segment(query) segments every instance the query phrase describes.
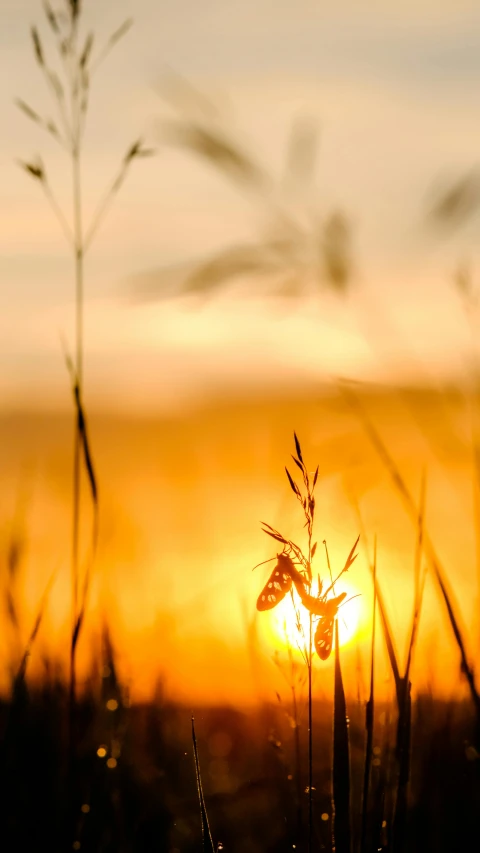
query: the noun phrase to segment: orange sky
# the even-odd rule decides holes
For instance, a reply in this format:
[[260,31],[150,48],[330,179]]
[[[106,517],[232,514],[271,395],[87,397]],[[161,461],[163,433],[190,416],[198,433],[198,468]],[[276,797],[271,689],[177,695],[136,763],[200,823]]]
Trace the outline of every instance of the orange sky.
[[[313,389],[309,397],[253,398],[208,405],[160,420],[91,416],[91,434],[100,488],[101,540],[89,628],[93,628],[103,612],[110,619],[124,677],[131,681],[133,696],[149,695],[159,672],[165,672],[170,692],[202,702],[205,697],[249,701],[260,692],[270,697],[283,680],[270,660],[276,648],[284,653],[283,618],[275,612],[255,616],[255,602],[268,574],[268,567],[251,568],[277,551],[259,530],[263,519],[301,541],[302,523],[282,469],[291,449],[293,423],[300,434],[306,458],[321,465],[317,499],[318,540],[327,539],[333,567],[341,567],[360,529],[349,495],[357,493],[370,541],[377,532],[379,573],[401,655],[404,651],[413,593],[414,530],[359,427],[334,398],[321,399]],[[461,607],[473,649],[474,611],[477,594],[471,501],[471,464],[468,446],[468,410],[461,398],[442,404],[438,396],[412,398],[380,397],[369,406],[414,492],[418,494],[422,465],[428,466],[428,524]],[[60,566],[38,648],[61,651],[69,605],[69,420],[64,417],[20,415],[2,418],[0,441],[5,488],[0,499],[5,536],[21,471],[30,493],[25,521],[28,540],[27,560],[18,595],[27,597],[23,626],[27,631],[51,567]],[[427,584],[414,684],[424,686],[432,677],[443,691],[458,690],[458,658],[432,583]],[[347,592],[362,594],[341,616],[357,622],[357,632],[343,650],[349,681],[355,691],[359,649],[366,678],[372,588],[362,549],[349,574]],[[258,646],[252,660],[246,637],[258,634]],[[324,576],[326,570],[322,547],[318,547],[317,570]],[[83,654],[88,655],[90,641],[84,639]],[[326,679],[329,664],[320,666]]]
[[[476,599],[468,406],[460,393],[444,402],[444,386],[471,375],[472,341],[462,306],[452,287],[452,271],[462,257],[474,260],[479,218],[442,237],[426,228],[425,213],[433,188],[477,165],[480,135],[479,6],[476,2],[316,3],[311,0],[260,0],[254,3],[186,0],[86,3],[100,42],[133,11],[136,25],[98,77],[86,139],[84,200],[86,217],[94,211],[103,183],[138,133],[158,149],[156,158],[135,164],[88,259],[86,293],[86,392],[101,498],[101,546],[91,610],[91,628],[105,612],[113,623],[124,675],[137,697],[151,693],[157,673],[165,671],[169,689],[182,697],[248,700],[260,690],[270,696],[282,678],[270,660],[275,648],[284,648],[276,614],[250,621],[267,570],[250,568],[273,553],[259,527],[260,518],[302,535],[283,471],[295,427],[313,466],[320,462],[319,538],[326,537],[335,566],[341,563],[359,532],[350,500],[352,488],[359,497],[369,536],[378,535],[381,580],[401,647],[408,622],[414,535],[382,471],[354,423],[334,401],[318,401],[318,388],[338,375],[391,386],[399,382],[436,389],[433,396],[376,402],[375,413],[417,494],[423,464],[429,471],[429,521],[470,631]],[[56,222],[37,189],[13,162],[39,152],[55,170],[54,186],[60,202],[70,210],[68,167],[11,103],[16,95],[43,109],[51,109],[31,53],[29,26],[42,18],[37,0],[4,0],[0,10],[0,42],[6,70],[0,81],[0,170],[0,420],[2,475],[0,514],[5,538],[21,482],[31,491],[27,509],[28,559],[19,587],[26,633],[50,569],[60,567],[38,649],[63,649],[69,598],[71,423],[60,412],[70,411],[70,394],[59,337],[74,338],[71,263]],[[168,67],[185,76],[217,103],[226,126],[268,169],[273,181],[268,203],[304,223],[340,207],[352,218],[354,239],[352,292],[342,300],[310,278],[314,292],[301,300],[267,298],[258,281],[249,279],[202,306],[174,294],[179,272],[229,246],[258,239],[272,225],[264,209],[196,159],[161,142],[159,126],[171,111],[155,89]],[[431,586],[427,588],[417,683],[436,678],[443,691],[458,689],[458,662]],[[302,185],[285,177],[290,135],[295,120],[307,117],[318,127],[319,144],[314,175]],[[371,589],[364,555],[349,578],[353,594],[358,589],[358,632],[343,650],[351,685],[356,677],[359,648],[365,669]],[[258,632],[258,654],[248,654],[247,627]],[[4,636],[2,653],[9,655],[11,637]]]

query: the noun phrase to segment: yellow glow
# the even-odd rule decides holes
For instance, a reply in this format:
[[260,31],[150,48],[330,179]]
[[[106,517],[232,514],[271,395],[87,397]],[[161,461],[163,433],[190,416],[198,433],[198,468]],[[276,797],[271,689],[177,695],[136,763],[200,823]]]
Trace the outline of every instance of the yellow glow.
[[[244,400],[201,408],[167,421],[111,421],[94,412],[98,457],[104,459],[110,497],[104,511],[105,546],[93,582],[84,639],[78,650],[79,682],[87,684],[104,612],[108,613],[118,655],[115,663],[122,690],[131,691],[131,701],[150,701],[159,672],[164,673],[171,699],[197,704],[216,702],[252,703],[274,696],[283,678],[270,661],[275,651],[286,653],[283,623],[287,616],[287,629],[296,662],[301,663],[290,597],[268,613],[257,612],[256,601],[273,568],[274,560],[252,572],[252,567],[281,549],[261,534],[256,521],[263,518],[302,543],[299,511],[285,477],[277,476],[277,462],[281,468],[293,417],[299,434],[307,436],[305,455],[321,462],[323,477],[317,488],[319,536],[327,535],[333,571],[340,570],[359,530],[352,498],[358,495],[366,533],[359,544],[357,561],[335,586],[336,593],[363,594],[339,610],[340,640],[344,647],[344,679],[347,691],[356,697],[359,678],[365,698],[368,687],[373,608],[372,579],[363,549],[366,544],[372,558],[374,531],[378,531],[378,573],[398,651],[404,659],[413,608],[415,532],[388,479],[367,448],[361,427],[325,397],[320,425],[310,400],[286,398],[282,405]],[[446,575],[453,581],[464,625],[475,626],[475,539],[471,508],[471,459],[466,452],[440,466],[417,425],[392,394],[365,399],[375,422],[389,440],[392,454],[414,488],[425,463],[433,483],[429,503],[429,533],[444,557]],[[24,632],[31,630],[50,574],[51,556],[68,554],[68,465],[57,481],[42,478],[27,529],[37,571],[25,564],[24,582],[18,587],[18,604]],[[414,662],[414,692],[429,688],[442,695],[464,687],[459,678],[457,646],[434,584],[426,584]],[[29,661],[28,678],[44,679],[43,652],[55,658],[69,647],[70,573],[61,569],[54,580],[38,641],[41,646]],[[29,457],[30,421],[12,416],[4,458],[9,488],[2,495],[2,516],[7,518],[15,497],[19,460]],[[47,417],[39,421],[46,445],[37,452],[46,473],[51,465],[50,439],[60,461],[69,459],[69,419]],[[390,697],[389,666],[377,607],[377,694]],[[459,398],[448,410],[461,435],[469,435],[468,411]],[[128,703],[104,682],[104,712],[113,717]],[[0,685],[6,693],[10,641],[5,631],[0,643]],[[422,393],[415,404],[414,417],[428,415],[436,398]],[[446,447],[448,422],[437,419],[434,436],[439,447]],[[162,478],[150,459],[159,434],[162,451]],[[320,543],[315,568],[328,576]],[[325,665],[315,654],[313,662],[319,672],[332,667],[334,654]],[[171,507],[159,522],[157,500]],[[187,536],[182,536],[186,501],[189,506]],[[114,696],[120,708],[112,713],[105,706]],[[110,743],[102,759],[119,757]],[[465,555],[461,570],[456,570],[460,548]],[[317,682],[327,694],[332,684]],[[102,670],[105,678],[113,676],[109,666]]]
[[114,711],[118,709],[118,701],[114,699],[109,699],[106,704],[107,709],[111,711]]
[[116,759],[112,757],[107,760],[107,767],[110,769],[114,769],[117,765],[117,761]]
[[[303,647],[304,639],[308,642],[309,630],[309,612],[301,605],[297,596],[295,596],[296,613],[289,594],[275,609],[272,613],[272,630],[275,636],[275,642],[281,641],[285,647],[289,646],[295,649]],[[359,595],[358,590],[349,580],[344,582],[342,578],[336,586],[337,595],[343,592],[347,592],[347,598],[342,604],[338,612],[339,641],[341,646],[347,645],[356,635],[359,625],[361,609],[361,597],[353,597]],[[297,616],[300,616],[300,631],[297,625]],[[314,618],[314,632],[318,619]]]
[[99,758],[103,758],[106,756],[107,752],[107,751],[105,747],[99,747],[97,750],[97,755]]

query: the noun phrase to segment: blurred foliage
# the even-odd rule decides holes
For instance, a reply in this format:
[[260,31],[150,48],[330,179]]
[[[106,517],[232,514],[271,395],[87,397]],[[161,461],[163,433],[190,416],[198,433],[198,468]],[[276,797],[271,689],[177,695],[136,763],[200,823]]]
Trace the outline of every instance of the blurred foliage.
[[294,197],[313,193],[318,144],[317,124],[304,118],[293,123],[288,141],[283,175],[279,180],[240,139],[240,135],[230,128],[217,107],[184,80],[173,75],[162,93],[175,112],[173,116],[162,120],[160,130],[162,142],[182,149],[210,166],[233,185],[236,190],[247,193],[264,224],[258,228],[251,242],[229,246],[194,264],[156,271],[148,276],[146,292],[141,293],[141,279],[137,283],[137,295],[157,300],[172,295],[172,283],[174,292],[210,295],[240,278],[244,287],[249,278],[254,288],[267,296],[289,296],[295,298],[324,286],[344,296],[352,285],[354,271],[351,222],[341,210],[334,210],[322,215],[308,209],[306,202],[300,214],[295,211]]

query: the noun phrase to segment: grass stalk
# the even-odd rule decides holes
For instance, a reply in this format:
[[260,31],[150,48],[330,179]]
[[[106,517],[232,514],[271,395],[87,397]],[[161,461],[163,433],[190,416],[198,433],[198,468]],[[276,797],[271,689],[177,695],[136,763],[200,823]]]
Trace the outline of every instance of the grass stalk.
[[[71,197],[71,216],[67,216],[53,194],[44,165],[39,158],[33,162],[19,161],[22,168],[41,185],[48,202],[64,233],[73,256],[75,330],[74,357],[75,386],[78,390],[78,400],[84,400],[84,327],[85,257],[108,206],[101,205],[89,227],[85,228],[84,220],[82,163],[84,134],[88,110],[92,76],[115,44],[125,35],[131,24],[130,20],[121,25],[110,37],[97,59],[93,55],[94,34],[90,33],[83,45],[79,40],[84,7],[74,0],[66,0],[64,13],[55,12],[47,2],[44,6],[47,28],[61,62],[61,76],[50,65],[48,52],[36,27],[31,30],[34,54],[37,64],[46,81],[60,120],[59,125],[18,98],[17,105],[28,118],[50,134],[69,158],[72,182]],[[69,717],[72,721],[76,690],[76,652],[83,621],[86,596],[81,594],[82,581],[80,563],[82,457],[87,462],[85,452],[85,436],[81,430],[79,409],[76,405],[74,434],[72,506],[71,581],[72,610],[69,689]],[[137,140],[127,151],[120,166],[121,181],[116,179],[106,195],[109,203],[120,187],[134,158],[149,156],[152,152],[143,147],[141,140]],[[90,582],[90,565],[84,574],[83,587]]]
[[414,652],[423,597],[423,579],[421,575],[424,524],[425,514],[425,476],[422,477],[414,569],[415,585],[414,603],[404,676],[401,680],[401,690],[397,731],[397,739],[396,748],[398,767],[398,778],[393,823],[393,853],[401,853],[405,848],[406,829],[408,805],[408,789],[410,777],[411,742],[411,721],[412,711],[410,675]]
[[309,627],[308,650],[307,664],[308,672],[308,851],[311,853],[313,838],[313,705],[312,682],[312,657],[313,643],[312,639],[313,623],[312,615],[310,612],[309,617]]
[[373,576],[373,602],[372,625],[372,634],[370,668],[370,682],[369,697],[366,704],[365,715],[366,742],[362,801],[361,838],[360,848],[361,853],[368,853],[368,836],[367,832],[368,828],[368,800],[373,750],[374,716],[375,668],[375,648],[376,614],[377,597],[376,590],[376,571],[377,555],[376,538],[375,538],[372,570]]
[[[312,564],[319,542],[312,543],[315,514],[315,501],[314,492],[318,477],[319,466],[311,477],[303,459],[300,443],[294,432],[296,455],[291,457],[302,475],[304,490],[302,491],[286,467],[286,474],[292,491],[302,507],[307,532],[308,550],[305,554],[300,547],[266,522],[262,522],[264,532],[282,546],[282,552],[277,555],[277,564],[257,600],[257,609],[263,611],[272,609],[290,592],[292,596],[292,604],[296,617],[296,626],[302,641],[299,648],[307,669],[308,693],[308,809],[307,850],[312,853],[314,814],[313,801],[313,667],[312,663],[314,646],[321,660],[327,660],[332,650],[336,616],[339,606],[345,597],[346,592],[329,599],[330,592],[335,593],[335,583],[350,567],[356,559],[357,539],[347,558],[345,565],[335,579],[332,574],[325,541],[328,568],[330,573],[330,585],[324,584],[318,576],[318,591],[313,595],[313,579]],[[303,629],[299,609],[295,606],[294,587],[298,595],[302,606],[309,613],[308,633]],[[313,616],[319,617],[314,636]],[[295,563],[300,566],[300,570],[295,567]]]
[[294,730],[295,734],[294,738],[295,758],[296,791],[297,801],[297,837],[300,838],[302,830],[302,774],[301,751],[298,706],[295,683],[292,683],[292,705],[293,717],[295,728]]
[[[302,756],[300,736],[299,701],[296,689],[304,685],[308,677],[301,672],[299,677],[299,666],[293,655],[293,651],[285,625],[285,642],[287,647],[288,661],[288,667],[282,665],[278,652],[274,654],[273,661],[285,679],[289,689],[291,698],[291,706],[290,723],[293,727],[294,731],[295,786],[296,790],[296,828],[297,840],[301,839],[303,830],[302,809],[303,802],[302,767]],[[281,696],[277,692],[277,698],[281,703]]]
[[[71,844],[70,834],[75,805],[74,789],[76,737],[75,731],[76,685],[76,661],[78,646],[84,623],[98,532],[98,493],[87,435],[84,408],[84,335],[85,261],[87,252],[109,205],[100,205],[90,226],[85,229],[83,195],[83,141],[88,111],[92,76],[112,47],[128,31],[131,21],[114,31],[96,62],[93,53],[94,34],[90,31],[83,45],[79,40],[84,7],[75,0],[66,0],[63,13],[55,12],[48,4],[44,4],[47,28],[61,62],[61,77],[51,68],[47,52],[36,26],[31,29],[35,59],[47,83],[60,119],[59,126],[19,99],[16,104],[30,120],[49,132],[69,159],[71,174],[71,216],[66,215],[53,194],[42,160],[20,162],[21,167],[40,185],[72,251],[74,287],[74,360],[67,358],[67,364],[72,375],[75,407],[72,492],[71,589],[71,630],[69,664],[67,760],[67,805],[65,844]],[[90,484],[94,510],[92,546],[84,568],[80,563],[82,462]],[[121,181],[115,180],[106,197],[109,203],[118,190],[134,158],[149,156],[152,152],[143,147],[140,139],[127,149],[120,167]]]
[[208,817],[203,790],[197,744],[195,729],[194,718],[192,714],[192,739],[194,758],[196,778],[201,818],[202,840],[202,851],[209,853],[215,853],[214,845],[209,824]]
[[351,834],[350,811],[351,800],[350,781],[350,763],[348,721],[345,694],[341,666],[338,633],[338,621],[335,620],[335,661],[334,684],[334,715],[333,738],[333,820],[334,848],[337,853],[351,853]]

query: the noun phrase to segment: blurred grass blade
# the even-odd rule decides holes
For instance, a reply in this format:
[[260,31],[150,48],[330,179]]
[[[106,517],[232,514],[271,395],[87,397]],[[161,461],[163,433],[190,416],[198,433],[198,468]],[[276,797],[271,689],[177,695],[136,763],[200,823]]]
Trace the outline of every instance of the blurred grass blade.
[[418,626],[423,599],[424,583],[425,579],[421,572],[422,567],[423,545],[423,539],[425,512],[426,492],[426,479],[424,473],[422,477],[421,488],[416,547],[415,553],[414,578],[415,585],[413,614],[405,669],[405,680],[409,680],[410,673],[418,630]]
[[316,123],[306,118],[301,118],[292,123],[288,145],[285,170],[285,182],[293,185],[293,189],[307,189],[311,187],[315,177],[316,160],[318,148],[318,136]]
[[77,425],[78,435],[93,504],[93,520],[91,546],[91,550],[87,560],[80,602],[80,607],[74,609],[74,620],[71,641],[71,656],[74,657],[84,620],[86,609],[92,570],[96,552],[98,537],[98,488],[88,436],[86,418],[81,398],[78,378],[71,358],[64,345],[66,365],[71,377],[77,417]]
[[164,125],[164,139],[171,143],[189,150],[202,158],[234,180],[257,190],[263,190],[268,182],[264,170],[244,151],[234,142],[229,139],[221,130],[191,121],[182,121],[170,122]]
[[278,262],[270,256],[261,246],[251,245],[245,245],[228,248],[200,265],[186,278],[182,288],[182,292],[191,293],[209,292],[225,283],[240,276],[253,275],[263,275],[275,272],[278,268]]
[[397,703],[400,710],[401,698],[402,692],[401,679],[394,639],[385,604],[378,580],[376,570],[373,574],[373,567],[372,572],[374,577],[375,594],[379,609],[382,627],[386,645],[391,668],[393,673],[396,691]]
[[206,120],[213,121],[218,119],[219,115],[218,109],[214,102],[185,78],[169,66],[164,72],[162,81],[158,89],[160,97],[178,111],[202,121]]
[[40,602],[39,608],[22,657],[15,679],[16,689],[25,679],[26,671],[30,655],[42,623],[50,592],[52,586],[57,573],[55,569],[48,582]]
[[401,689],[398,721],[397,726],[396,750],[398,765],[398,779],[393,824],[393,853],[402,853],[405,848],[405,840],[408,806],[408,788],[410,776],[411,732],[411,689],[410,674],[423,596],[424,580],[421,576],[422,552],[425,511],[425,495],[426,491],[425,474],[422,475],[421,488],[414,570],[415,588],[412,622],[407,653],[407,658],[404,676],[401,680]]
[[96,513],[98,509],[98,493],[96,477],[94,469],[90,447],[88,437],[86,418],[80,396],[79,386],[77,381],[74,388],[74,393],[77,410],[78,426],[83,449],[85,465],[91,490],[92,497]]
[[[444,603],[451,628],[460,653],[461,661],[461,670],[466,679],[477,716],[477,739],[480,743],[480,696],[476,688],[474,672],[469,662],[464,639],[458,615],[458,606],[452,591],[448,586],[443,567],[438,557],[428,532],[424,528],[423,535],[423,548]],[[353,391],[343,383],[339,383],[339,389],[342,394],[359,418],[374,448],[389,474],[396,489],[401,497],[407,512],[417,526],[418,512],[411,494],[404,480],[378,432],[368,417]]]
[[353,267],[351,241],[351,226],[349,221],[342,212],[337,211],[331,214],[324,225],[321,244],[322,252],[323,272],[326,280],[336,292],[343,294],[347,291],[348,285],[351,279]]
[[133,25],[133,18],[129,18],[112,33],[106,44],[99,54],[92,66],[92,72],[97,70],[97,69],[105,60],[115,45],[126,35]]
[[443,189],[437,196],[429,212],[429,221],[437,226],[452,228],[465,224],[472,216],[478,212],[480,205],[480,175],[478,171],[472,170]]
[[351,853],[350,798],[350,766],[348,720],[344,687],[341,669],[338,633],[338,621],[335,619],[335,664],[334,687],[334,720],[333,743],[333,817],[334,841],[336,853]]
[[90,486],[95,514],[97,514],[98,508],[98,491],[96,478],[89,441],[86,418],[81,398],[79,381],[74,367],[72,359],[64,346],[66,365],[71,377],[75,406],[77,417],[77,426],[82,448],[85,467]]

